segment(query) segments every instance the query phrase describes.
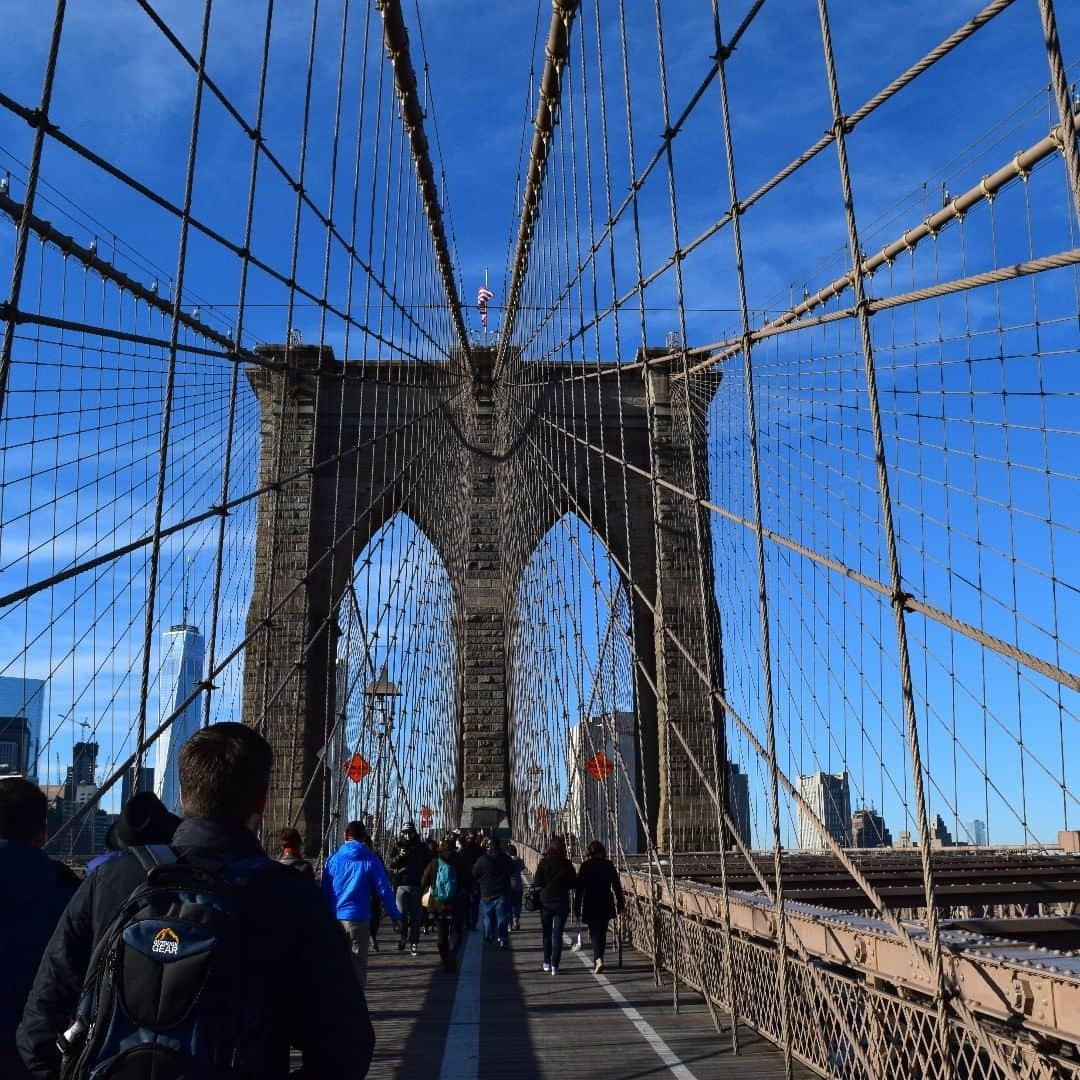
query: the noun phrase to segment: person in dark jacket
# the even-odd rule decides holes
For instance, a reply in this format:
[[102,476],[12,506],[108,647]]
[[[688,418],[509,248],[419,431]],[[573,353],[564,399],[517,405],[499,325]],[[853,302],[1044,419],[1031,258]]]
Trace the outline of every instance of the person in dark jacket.
[[577,920],[584,920],[589,929],[594,961],[594,970],[597,974],[603,971],[608,927],[610,920],[623,911],[625,904],[624,894],[618,873],[608,857],[605,848],[599,841],[592,840],[587,847],[585,858],[577,874],[577,884],[574,896],[574,913]]
[[43,952],[62,913],[80,883],[71,869],[45,855],[41,848],[46,838],[47,799],[39,787],[19,775],[0,779],[0,1075],[7,1080],[18,1080],[30,1076],[16,1053],[15,1032]]
[[540,861],[532,883],[540,889],[540,910],[543,938],[544,957],[541,969],[553,975],[557,974],[562,952],[563,932],[570,909],[570,895],[576,885],[577,875],[567,856],[564,842],[558,837],[549,843]]
[[170,812],[153,792],[141,791],[131,796],[110,828],[106,837],[107,851],[91,860],[85,869],[88,877],[103,864],[118,856],[132,846],[154,844],[170,844],[181,819]]
[[460,854],[464,878],[469,882],[469,888],[465,898],[463,915],[465,922],[469,929],[474,930],[478,927],[480,894],[473,877],[473,866],[482,853],[479,834],[467,834],[463,839]]
[[390,859],[389,867],[395,891],[396,904],[402,917],[398,950],[403,951],[408,941],[412,955],[417,956],[421,925],[421,881],[429,860],[427,848],[420,840],[415,825],[409,821],[403,830],[397,846]]
[[466,926],[472,926],[470,919],[471,898],[474,886],[472,875],[472,868],[475,861],[470,855],[465,837],[459,834],[455,840],[457,856],[458,899],[456,906],[456,917],[459,940],[463,939]]
[[514,874],[511,878],[510,901],[512,925],[513,930],[520,930],[520,918],[523,906],[524,892],[524,878],[525,862],[521,859],[515,844],[507,844],[507,853],[513,862],[515,870]]
[[501,850],[498,839],[493,837],[488,840],[485,853],[477,859],[472,868],[473,881],[480,894],[480,917],[485,942],[497,942],[500,947],[506,948],[508,944],[508,930],[510,918],[510,901],[511,881],[515,869],[513,860]]
[[294,828],[284,828],[280,835],[281,852],[278,857],[278,862],[298,872],[308,881],[314,883],[314,868],[311,862],[305,859],[302,852],[303,844],[299,831]]
[[[374,1050],[374,1036],[363,992],[352,970],[343,937],[324,901],[302,878],[266,857],[255,834],[268,793],[273,754],[269,745],[254,729],[238,723],[219,723],[199,730],[182,747],[178,766],[184,818],[171,845],[183,861],[208,871],[243,860],[262,859],[245,886],[245,918],[251,957],[266,988],[265,1067],[261,1074],[269,1080],[282,1080],[290,1075],[290,1045],[303,1053],[302,1077],[364,1077]],[[56,1080],[62,1063],[56,1037],[70,1026],[82,989],[92,950],[129,896],[147,879],[139,860],[130,851],[102,866],[81,885],[58,925],[42,959],[18,1032],[18,1048],[33,1077]]]
[[[450,973],[454,970],[454,957],[460,949],[461,937],[461,927],[458,915],[458,902],[460,894],[457,849],[454,840],[448,836],[439,847],[437,857],[430,861],[423,875],[421,886],[424,893],[435,888],[441,871],[446,880],[452,880],[454,885],[451,896],[439,900],[432,896],[427,911],[437,927],[437,947],[445,972]],[[451,946],[451,933],[455,939]]]

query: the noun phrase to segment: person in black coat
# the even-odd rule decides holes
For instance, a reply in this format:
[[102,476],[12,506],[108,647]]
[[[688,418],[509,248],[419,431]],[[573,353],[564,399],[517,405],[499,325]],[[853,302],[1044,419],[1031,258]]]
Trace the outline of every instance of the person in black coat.
[[625,899],[618,872],[607,856],[605,848],[599,841],[592,840],[586,848],[586,858],[578,871],[574,902],[575,918],[585,921],[589,929],[594,961],[594,972],[603,972],[608,925],[611,919],[624,910]]
[[410,820],[403,830],[397,846],[388,863],[397,905],[401,913],[402,918],[398,950],[403,950],[409,944],[413,956],[417,956],[421,925],[421,881],[430,858],[427,846],[420,841],[415,825]]
[[303,845],[301,836],[297,829],[289,827],[282,830],[280,834],[281,852],[277,860],[281,864],[299,873],[307,880],[314,883],[314,868],[311,862],[303,857]]
[[472,868],[473,881],[480,892],[481,925],[485,942],[497,942],[500,947],[506,948],[508,944],[508,929],[511,915],[510,896],[512,879],[515,869],[513,861],[507,854],[501,851],[498,839],[492,836],[488,841],[486,852],[477,859]]
[[19,1080],[30,1076],[17,1055],[14,1036],[43,953],[57,923],[80,881],[69,868],[45,855],[41,848],[46,838],[47,800],[42,790],[22,776],[0,778],[0,973],[0,1075],[7,1080]]
[[557,974],[562,951],[564,927],[570,912],[570,896],[577,882],[576,872],[567,857],[565,843],[557,837],[551,841],[544,853],[533,879],[533,884],[540,889],[540,910],[543,938],[544,958],[541,969],[553,975]]

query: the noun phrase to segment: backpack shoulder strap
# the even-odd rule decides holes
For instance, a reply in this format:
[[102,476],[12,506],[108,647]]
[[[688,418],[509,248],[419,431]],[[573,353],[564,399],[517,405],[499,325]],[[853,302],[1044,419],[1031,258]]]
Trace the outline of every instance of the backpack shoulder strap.
[[148,874],[155,868],[159,866],[166,866],[174,864],[178,861],[178,856],[175,850],[168,845],[161,844],[136,845],[128,849],[139,861],[144,871]]
[[291,869],[263,854],[258,854],[234,861],[228,864],[225,869],[225,876],[230,880],[235,882],[244,883],[253,872],[269,869],[273,867],[283,870]]

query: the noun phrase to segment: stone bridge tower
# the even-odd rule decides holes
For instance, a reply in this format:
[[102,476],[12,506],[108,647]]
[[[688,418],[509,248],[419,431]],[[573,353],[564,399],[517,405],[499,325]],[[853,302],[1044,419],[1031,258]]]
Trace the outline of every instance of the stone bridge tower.
[[[528,554],[562,515],[575,510],[596,533],[621,569],[631,598],[637,655],[635,675],[642,792],[659,845],[708,851],[719,846],[719,830],[697,773],[672,729],[674,723],[702,768],[724,789],[724,726],[703,675],[721,686],[719,635],[710,559],[702,572],[699,543],[711,552],[708,512],[685,493],[707,497],[703,410],[713,396],[646,365],[632,378],[571,378],[581,371],[563,364],[537,368],[535,408],[551,419],[566,443],[553,455],[563,472],[563,505],[522,506],[506,465],[521,446],[499,446],[499,394],[490,377],[495,350],[473,349],[473,386],[446,408],[446,372],[433,365],[338,362],[326,346],[267,346],[258,350],[267,363],[247,369],[261,411],[260,495],[248,633],[259,629],[245,655],[243,719],[264,731],[275,750],[276,767],[265,822],[268,831],[290,823],[297,814],[310,851],[320,846],[326,777],[320,754],[335,721],[338,602],[348,588],[356,559],[380,526],[398,511],[406,512],[439,552],[455,585],[461,681],[457,710],[457,815],[471,827],[509,825],[509,720],[507,704],[508,599],[513,597]],[[455,446],[436,468],[415,466],[418,441],[449,423]],[[581,440],[594,447],[619,445],[634,467],[624,485],[613,464],[598,454],[587,468]],[[503,520],[513,520],[527,540],[508,547],[500,531]],[[455,488],[454,511],[432,511],[449,504],[432,494]],[[291,478],[275,489],[274,477]]]

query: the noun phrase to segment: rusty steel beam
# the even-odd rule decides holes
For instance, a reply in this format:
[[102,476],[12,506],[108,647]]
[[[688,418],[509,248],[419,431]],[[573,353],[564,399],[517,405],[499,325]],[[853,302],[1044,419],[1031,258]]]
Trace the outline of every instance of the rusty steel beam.
[[545,64],[540,82],[539,101],[533,124],[534,129],[526,175],[518,237],[511,267],[511,275],[495,367],[496,378],[500,374],[510,347],[512,332],[516,319],[521,289],[530,258],[534,225],[539,212],[543,184],[549,157],[552,133],[557,122],[562,90],[562,72],[569,55],[571,25],[578,9],[580,0],[552,0],[552,15],[545,51]]
[[425,114],[419,99],[416,76],[411,60],[408,35],[399,0],[376,0],[376,5],[382,16],[385,48],[393,69],[403,124],[408,134],[419,187],[441,277],[443,282],[462,353],[471,366],[470,348],[448,244],[430,150],[423,123]]
[[[937,907],[948,909],[965,906],[1073,904],[1080,900],[1080,857],[1068,854],[967,849],[941,849],[931,853],[937,883]],[[827,853],[786,852],[783,857],[785,893],[792,898],[847,911],[875,910],[873,903],[835,858]],[[872,849],[848,852],[889,910],[924,907],[922,875],[917,850]],[[739,851],[727,855],[726,870],[728,885],[735,890],[758,891],[761,879],[773,883],[771,856],[754,854],[752,866]],[[675,877],[705,884],[716,884],[721,874],[717,854],[704,853],[675,855]],[[639,860],[630,856],[629,863],[633,868]]]
[[[1021,942],[981,935],[958,928],[941,932],[946,951],[946,973],[956,999],[976,1014],[1037,1039],[1051,1039],[1072,1046],[1080,1059],[1080,957]],[[879,918],[836,911],[806,903],[789,902],[785,905],[788,933],[811,958],[831,968],[847,972],[869,986],[887,986],[902,994],[933,1001],[936,989],[928,966],[914,963],[910,948]],[[776,942],[776,913],[766,898],[730,890],[727,897],[733,933],[773,949]],[[676,883],[676,905],[679,919],[721,925],[723,894],[719,888],[701,883],[684,881]],[[644,872],[623,872],[621,881],[628,895],[651,908],[672,909],[667,897]],[[907,922],[907,927],[918,948],[927,954],[931,945],[925,930],[918,922]]]

